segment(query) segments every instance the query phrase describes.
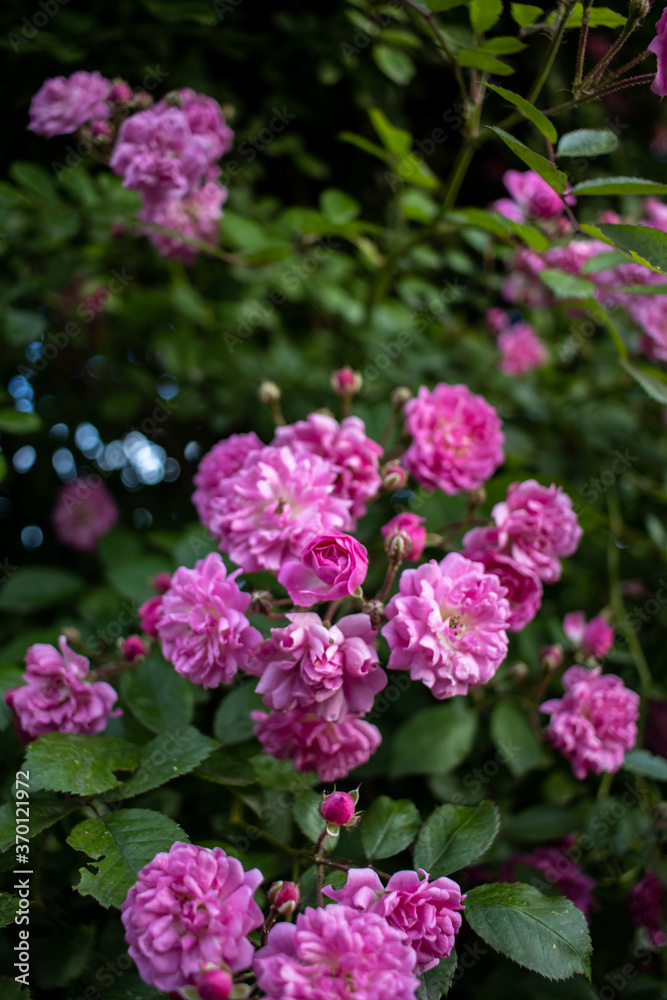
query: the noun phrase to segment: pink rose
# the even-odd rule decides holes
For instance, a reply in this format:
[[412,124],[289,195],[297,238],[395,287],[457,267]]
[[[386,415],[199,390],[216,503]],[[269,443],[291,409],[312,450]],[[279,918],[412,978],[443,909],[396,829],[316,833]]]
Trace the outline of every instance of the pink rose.
[[563,627],[567,638],[586,655],[601,659],[610,651],[614,638],[614,630],[602,616],[596,616],[587,622],[583,611],[567,613],[563,620]]
[[364,546],[351,536],[338,531],[332,531],[317,536],[304,547],[298,558],[288,559],[279,571],[278,580],[286,589],[295,605],[306,606],[325,600],[338,600],[352,594],[364,581],[368,567],[368,553]]

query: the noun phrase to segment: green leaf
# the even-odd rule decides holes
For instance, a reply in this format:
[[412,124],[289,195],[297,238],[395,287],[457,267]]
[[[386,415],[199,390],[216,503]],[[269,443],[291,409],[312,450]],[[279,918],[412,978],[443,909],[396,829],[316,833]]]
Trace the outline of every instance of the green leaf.
[[261,266],[276,263],[286,259],[293,255],[294,251],[293,247],[284,244],[268,246],[254,252],[243,255],[243,262],[248,265],[253,266]]
[[413,714],[395,733],[391,749],[390,776],[397,777],[408,774],[430,774],[446,772],[454,768],[463,761],[472,748],[478,724],[477,716],[462,702],[455,701],[424,709]]
[[4,1000],[31,1000],[31,994],[29,990],[25,990],[21,984],[12,979],[4,977],[0,977],[0,994]]
[[13,923],[18,910],[19,898],[4,892],[0,892],[0,928],[7,926],[8,924]]
[[[4,666],[0,668],[0,731],[5,729],[13,722],[13,713],[9,706],[5,700],[5,696],[12,688],[20,686],[23,682],[23,670],[10,666]],[[26,646],[22,646],[21,655],[25,654]]]
[[155,732],[169,731],[186,725],[192,720],[194,709],[193,688],[186,678],[177,673],[173,666],[156,654],[148,657],[131,670],[125,671],[121,681],[121,691],[135,717],[145,726]]
[[424,6],[431,10],[431,12],[436,13],[450,10],[458,6],[462,6],[467,0],[424,0]]
[[416,69],[413,60],[403,51],[387,44],[380,43],[373,46],[372,53],[373,59],[380,70],[393,82],[399,85],[407,85],[415,75]]
[[502,13],[503,7],[502,0],[470,0],[469,7],[469,11],[470,23],[474,31],[480,34],[485,32],[495,25]]
[[9,308],[3,318],[5,336],[12,345],[20,347],[33,340],[38,340],[47,329],[47,318],[40,312]]
[[252,710],[265,708],[260,695],[255,692],[255,682],[247,681],[225,695],[216,712],[213,724],[213,731],[215,738],[225,745],[229,745],[241,742],[251,738],[255,723],[249,715]]
[[445,217],[447,221],[467,221],[471,224],[492,233],[500,238],[513,242],[516,236],[534,249],[545,250],[549,248],[550,244],[548,239],[542,232],[532,225],[515,222],[498,213],[476,208],[463,208],[449,214]]
[[432,878],[448,875],[474,862],[490,847],[498,832],[500,820],[497,807],[487,799],[475,807],[444,805],[434,811],[424,825],[417,840],[413,854],[414,868],[422,868],[429,872]]
[[552,165],[550,161],[531,150],[518,140],[501,129],[493,126],[486,126],[502,139],[505,143],[526,165],[540,175],[557,193],[561,194],[567,189],[568,179],[564,173]]
[[111,793],[112,798],[128,799],[164,784],[176,777],[193,771],[213,750],[217,749],[217,743],[191,726],[161,733],[142,747],[140,752],[139,767],[134,775]]
[[525,712],[518,705],[505,701],[500,701],[493,709],[490,726],[491,736],[500,757],[515,777],[519,778],[532,770],[541,766],[547,761],[541,740],[535,732]]
[[601,237],[628,254],[638,263],[644,263],[660,273],[667,274],[667,234],[659,230],[647,226],[603,223],[594,226],[588,225],[581,226],[583,230],[591,235]]
[[360,826],[361,838],[365,854],[369,860],[390,857],[405,849],[413,840],[421,822],[419,813],[415,805],[409,799],[393,800],[385,795],[374,800],[369,810],[365,813]]
[[514,74],[514,70],[511,66],[491,54],[475,49],[461,48],[457,54],[456,60],[460,66],[475,68],[485,72],[505,76]]
[[121,784],[113,772],[118,771],[131,771],[136,768],[139,758],[138,748],[122,740],[108,737],[74,734],[50,733],[35,740],[28,746],[25,763],[25,770],[29,771],[31,788],[68,792],[84,796],[95,795],[116,787]]
[[22,614],[30,613],[53,605],[69,601],[84,587],[84,581],[78,576],[66,570],[47,566],[32,566],[15,569],[0,591],[0,610]]
[[634,177],[617,176],[606,178],[597,178],[580,182],[571,189],[572,195],[587,195],[591,196],[637,194],[644,195],[667,194],[667,185],[656,182]]
[[591,945],[587,922],[583,913],[566,898],[546,897],[532,887],[521,883],[501,884],[482,885],[471,889],[467,894],[465,916],[472,929],[492,948],[519,964],[538,973],[548,979],[567,979],[578,973],[590,978],[590,963]]
[[4,408],[0,410],[0,432],[15,435],[29,434],[38,431],[42,425],[42,421],[38,414],[31,412],[23,412],[10,408]]
[[322,213],[331,221],[335,223],[340,224],[350,221],[358,217],[360,210],[359,202],[354,198],[344,192],[333,188],[329,188],[322,193],[319,200]]
[[408,131],[393,126],[379,108],[370,108],[369,115],[372,124],[384,147],[395,156],[400,157],[407,155],[411,151],[412,137]]
[[667,406],[667,385],[656,374],[652,374],[651,370],[646,367],[641,368],[625,360],[619,362],[628,373],[644,390],[649,396],[657,401],[663,406]]
[[172,572],[173,568],[169,561],[160,556],[147,556],[124,565],[109,566],[106,571],[106,576],[109,582],[122,596],[140,603],[155,595],[155,591],[151,584],[152,578],[159,572]]
[[564,134],[558,144],[558,155],[569,157],[593,157],[607,153],[617,148],[619,144],[617,135],[609,129],[580,129]]
[[229,755],[222,750],[217,750],[208,757],[195,773],[197,777],[218,784],[234,786],[243,786],[255,783],[257,779],[255,770],[247,761],[238,759]]
[[527,47],[524,43],[511,36],[498,36],[484,42],[484,43],[476,48],[481,51],[500,55],[518,53]]
[[[31,794],[30,799],[29,836],[33,837],[71,813],[76,807],[73,803],[69,803],[62,799],[52,796],[40,798],[36,795]],[[10,846],[15,844],[16,828],[16,821],[15,802],[11,801],[0,807],[0,851],[4,851]]]
[[511,14],[512,18],[521,28],[535,23],[543,16],[543,10],[537,6],[518,3],[511,3]]
[[121,809],[104,815],[87,819],[78,824],[69,835],[66,842],[74,849],[85,853],[97,863],[80,869],[81,879],[76,887],[81,895],[91,895],[104,907],[114,906],[120,907],[132,885],[136,882],[138,872],[159,853],[168,851],[175,841],[188,841],[183,831],[172,819],[154,811],[143,809]]
[[438,965],[423,974],[420,978],[422,984],[417,991],[417,1000],[439,1000],[447,994],[452,984],[457,965],[457,953],[453,949],[448,957],[439,961]]
[[558,269],[545,268],[539,272],[539,277],[558,299],[590,299],[596,294],[596,285],[591,281]]
[[652,779],[660,781],[667,782],[667,760],[642,749],[635,749],[626,753],[623,765],[625,769]]
[[[602,27],[620,27],[626,23],[627,18],[608,8],[598,8],[594,7],[590,10],[589,17],[589,28]],[[566,29],[579,28],[582,24],[583,7],[582,3],[576,3],[566,23]],[[547,19],[547,23],[553,23],[556,17],[555,13],[551,13]]]
[[384,149],[368,140],[364,137],[348,131],[340,132],[338,137],[341,141],[349,143],[354,145],[366,152],[376,157],[385,162],[387,161],[387,155]]
[[254,769],[258,780],[263,787],[282,791],[289,791],[296,792],[303,791],[311,787],[318,779],[314,772],[302,773],[295,769],[293,761],[289,760],[278,760],[269,754],[256,754],[248,760]]
[[518,841],[526,843],[538,843],[547,840],[552,840],[569,835],[578,825],[577,815],[573,811],[552,805],[539,805],[526,808],[522,811],[503,816],[503,832],[513,841]]
[[45,202],[51,205],[59,201],[58,195],[52,179],[44,168],[36,164],[28,162],[15,162],[9,168],[10,177],[22,187],[39,196]]
[[490,84],[487,86],[502,97],[509,103],[517,107],[539,130],[551,143],[556,143],[558,137],[556,129],[550,120],[532,104],[522,96],[504,88]]

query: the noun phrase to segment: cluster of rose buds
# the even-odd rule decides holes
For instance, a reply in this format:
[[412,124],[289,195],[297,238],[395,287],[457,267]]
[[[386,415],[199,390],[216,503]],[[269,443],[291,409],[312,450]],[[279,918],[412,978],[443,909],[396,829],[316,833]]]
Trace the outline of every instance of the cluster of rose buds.
[[139,192],[142,203],[138,218],[144,224],[143,230],[161,255],[193,262],[200,248],[198,244],[216,244],[218,225],[228,190],[219,183],[220,171],[217,160],[231,149],[233,135],[215,99],[186,88],[171,93],[155,104],[146,92],[134,94],[126,82],[106,80],[99,72],[76,71],[69,78],[57,77],[46,81],[31,101],[29,128],[38,134],[48,137],[76,132],[90,143],[90,150],[122,177],[124,187]]

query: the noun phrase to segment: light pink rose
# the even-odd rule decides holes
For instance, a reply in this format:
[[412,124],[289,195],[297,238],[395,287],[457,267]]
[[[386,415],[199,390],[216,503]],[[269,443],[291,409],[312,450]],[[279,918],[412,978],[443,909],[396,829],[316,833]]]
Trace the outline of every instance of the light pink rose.
[[340,532],[332,531],[315,537],[306,545],[297,558],[288,559],[278,573],[278,582],[284,586],[295,605],[307,607],[324,600],[332,601],[341,599],[354,593],[364,582],[368,567],[368,554],[366,548],[352,536]]
[[651,90],[658,96],[663,97],[667,95],[667,8],[665,8],[656,26],[657,32],[656,36],[648,46],[648,50],[656,55],[657,59],[657,67],[656,76],[651,86]]

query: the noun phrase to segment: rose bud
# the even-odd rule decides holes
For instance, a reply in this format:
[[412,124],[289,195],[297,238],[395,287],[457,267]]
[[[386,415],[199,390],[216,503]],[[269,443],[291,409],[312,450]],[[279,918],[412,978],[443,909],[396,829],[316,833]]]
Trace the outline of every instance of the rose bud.
[[559,668],[563,662],[563,651],[560,645],[554,645],[544,646],[540,651],[540,664],[545,670],[553,671]]
[[201,1000],[228,1000],[232,991],[234,985],[232,977],[228,971],[221,969],[212,969],[206,971],[197,978],[195,985]]
[[273,884],[267,893],[268,899],[272,906],[281,914],[285,916],[291,916],[298,905],[300,900],[300,893],[298,887],[292,882],[288,882],[278,881]]
[[404,544],[403,558],[415,561],[421,557],[425,546],[427,534],[424,526],[425,518],[415,514],[403,513],[396,516],[380,529],[385,540],[385,550],[391,555],[396,539],[401,538]]
[[303,548],[298,558],[287,559],[278,574],[278,582],[284,586],[295,605],[307,607],[324,600],[332,601],[353,595],[365,580],[368,567],[368,553],[364,546],[350,535],[340,532],[333,531],[317,536]]
[[121,648],[124,659],[129,663],[140,661],[144,659],[147,651],[144,641],[138,636],[133,635],[123,639]]
[[356,800],[352,794],[344,792],[334,792],[323,799],[320,808],[320,812],[329,827],[347,826],[353,820],[356,809]]
[[382,486],[386,491],[391,492],[401,489],[406,485],[408,478],[408,473],[400,464],[396,463],[385,465],[381,470]]
[[347,367],[333,372],[331,376],[331,385],[334,392],[341,397],[351,396],[360,391],[363,381],[361,374]]

